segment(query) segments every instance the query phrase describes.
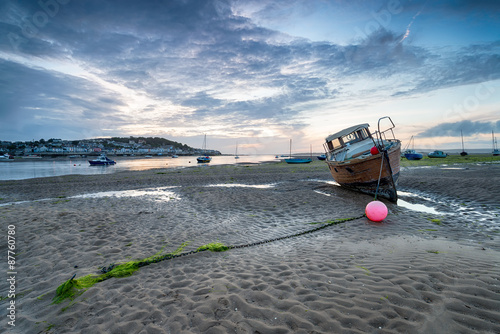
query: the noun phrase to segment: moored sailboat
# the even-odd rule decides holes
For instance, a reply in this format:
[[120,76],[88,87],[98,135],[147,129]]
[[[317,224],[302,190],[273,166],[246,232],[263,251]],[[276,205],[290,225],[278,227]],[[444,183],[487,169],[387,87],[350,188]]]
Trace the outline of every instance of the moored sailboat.
[[212,158],[206,154],[206,135],[205,133],[204,138],[203,147],[202,147],[204,154],[201,156],[197,157],[197,162],[200,163],[208,163],[210,162]]
[[[419,160],[423,158],[423,156],[422,154],[415,151],[413,145],[414,147],[414,137],[412,136],[409,141],[407,146],[406,146],[404,151],[404,155],[407,160]],[[409,149],[409,146],[412,145],[412,149]]]
[[461,134],[462,148],[462,152],[459,154],[462,156],[466,156],[469,154],[464,150],[464,146],[463,133],[461,129]]
[[497,156],[500,155],[500,151],[497,146],[497,142],[495,136],[494,138],[494,133],[492,129],[492,133],[493,149],[492,154],[493,156]]
[[292,143],[292,139],[290,139],[290,154],[288,159],[284,159],[286,163],[291,164],[301,164],[308,163],[312,162],[312,158],[292,158],[291,151]]
[[237,159],[239,159],[238,152],[238,143],[236,143],[235,156],[234,158]]

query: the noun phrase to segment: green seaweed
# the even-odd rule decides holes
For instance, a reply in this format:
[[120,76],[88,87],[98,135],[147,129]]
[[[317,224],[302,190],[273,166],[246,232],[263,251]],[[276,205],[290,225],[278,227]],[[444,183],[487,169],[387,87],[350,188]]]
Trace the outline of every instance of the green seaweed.
[[[62,284],[57,288],[55,297],[53,299],[53,304],[58,304],[67,299],[73,300],[95,284],[111,278],[113,277],[118,278],[131,276],[135,272],[141,267],[157,261],[161,259],[160,255],[166,246],[165,244],[160,251],[153,255],[144,259],[131,261],[113,266],[111,270],[105,273],[98,275],[90,274],[76,279],[72,278]],[[165,257],[178,254],[189,244],[185,242],[174,251],[170,253],[163,256]]]
[[429,220],[437,225],[441,225],[442,223],[443,222],[439,219],[431,219]]
[[365,274],[369,276],[371,275],[370,271],[366,268],[362,266],[355,266],[358,268],[365,270]]
[[65,200],[61,200],[53,202],[51,203],[54,204],[58,204],[68,202],[71,200],[67,199]]
[[197,249],[197,251],[201,251],[208,250],[214,252],[223,252],[229,250],[230,248],[222,243],[218,242],[216,243],[210,243],[202,246]]

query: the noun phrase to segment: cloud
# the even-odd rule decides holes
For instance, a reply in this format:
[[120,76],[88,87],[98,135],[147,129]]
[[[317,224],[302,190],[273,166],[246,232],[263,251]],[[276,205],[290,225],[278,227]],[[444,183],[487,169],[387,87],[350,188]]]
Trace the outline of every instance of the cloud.
[[499,42],[487,43],[489,44],[474,45],[462,48],[453,52],[453,55],[447,54],[436,54],[428,53],[420,71],[416,71],[412,69],[415,74],[413,87],[408,90],[394,92],[393,96],[418,94],[439,89],[471,84],[479,83],[492,80],[496,80],[500,78],[500,55],[498,54]]
[[[327,42],[315,42],[259,26],[252,16],[235,10],[239,7],[270,20],[274,12],[281,14],[276,20],[287,20],[310,14],[301,2],[207,0],[161,1],[71,1],[64,5],[30,36],[24,36],[23,30],[42,9],[37,1],[17,0],[0,3],[0,68],[5,75],[0,80],[0,115],[13,125],[3,135],[20,137],[29,128],[37,128],[39,133],[52,131],[58,127],[73,135],[97,131],[101,135],[144,135],[144,133],[124,133],[140,129],[140,125],[158,132],[166,128],[191,133],[190,127],[199,126],[229,131],[247,126],[257,133],[254,124],[272,124],[275,129],[302,129],[307,125],[306,106],[345,99],[344,103],[373,96],[382,99],[406,95],[411,96],[443,88],[500,78],[500,61],[498,53],[498,42],[473,45],[446,53],[400,41],[404,38],[404,32],[381,27],[354,43],[343,45]],[[40,65],[44,61],[54,63],[65,61],[80,66],[82,75]],[[415,19],[424,2],[414,1],[400,6]],[[365,1],[341,2],[351,10],[363,8]],[[411,28],[413,37],[415,26],[432,9],[426,8],[412,26],[405,21],[404,27]],[[13,34],[22,37],[15,46],[8,37]],[[370,6],[370,10],[388,5],[381,2]],[[453,9],[439,5],[439,12]],[[323,8],[320,0],[313,9]],[[461,1],[462,11],[468,7]]]
[[500,129],[500,121],[494,122],[485,122],[464,120],[459,122],[451,123],[442,123],[431,128],[425,131],[418,134],[417,136],[422,137],[459,137],[461,132],[466,136],[489,133],[492,131],[498,132]]
[[125,104],[111,92],[99,89],[82,78],[67,76],[38,68],[32,68],[13,62],[0,60],[0,70],[3,74],[0,78],[0,99],[2,103],[0,110],[0,132],[5,136],[13,135],[19,132],[31,135],[38,134],[42,135],[50,130],[56,132],[58,127],[62,127],[74,136],[78,134],[83,135],[87,127],[91,128],[92,124],[119,123],[125,121],[116,108]]

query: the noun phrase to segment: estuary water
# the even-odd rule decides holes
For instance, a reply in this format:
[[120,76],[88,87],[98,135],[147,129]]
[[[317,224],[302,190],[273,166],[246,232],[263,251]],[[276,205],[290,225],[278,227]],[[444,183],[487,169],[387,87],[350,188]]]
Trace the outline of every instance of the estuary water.
[[163,157],[156,156],[152,158],[138,157],[114,157],[110,156],[109,158],[116,161],[116,165],[108,166],[90,166],[88,160],[97,158],[95,157],[84,158],[28,159],[17,158],[12,162],[0,162],[0,180],[16,180],[77,174],[83,175],[104,174],[114,173],[120,171],[135,171],[160,168],[182,168],[195,166],[200,167],[211,165],[218,165],[254,163],[278,161],[274,155],[253,155],[249,156],[241,156],[238,160],[233,156],[213,156],[212,161],[208,164],[203,164],[197,163],[196,156],[180,156],[179,158]]

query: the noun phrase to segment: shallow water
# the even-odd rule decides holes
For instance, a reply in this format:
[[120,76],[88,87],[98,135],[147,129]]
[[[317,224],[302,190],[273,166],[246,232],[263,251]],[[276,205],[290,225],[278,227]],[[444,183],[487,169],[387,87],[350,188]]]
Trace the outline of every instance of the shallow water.
[[[398,191],[398,197],[397,206],[403,207],[410,210],[426,213],[433,214],[445,214],[439,211],[431,205],[433,204],[432,199],[412,193],[408,192]],[[414,203],[403,200],[402,197],[412,198],[417,199],[423,203]]]
[[69,198],[92,198],[115,197],[119,198],[132,197],[144,197],[155,201],[166,202],[173,200],[179,200],[180,198],[176,193],[170,190],[179,187],[171,186],[167,186],[169,187],[150,188],[135,190],[111,191],[92,193],[85,194],[68,197]]
[[255,163],[273,161],[280,161],[272,155],[254,155],[250,156],[242,156],[238,159],[234,159],[234,156],[214,156],[209,164],[203,164],[197,163],[195,156],[183,156],[178,158],[164,157],[142,158],[144,157],[109,157],[117,162],[116,165],[106,166],[90,166],[87,160],[95,158],[93,157],[87,159],[81,158],[56,159],[52,160],[38,159],[29,160],[17,159],[13,162],[5,163],[0,163],[0,180],[17,180],[44,177],[49,177],[76,174],[81,175],[88,175],[109,174],[121,171],[137,171],[160,168],[182,168],[194,166],[202,167],[210,165],[242,164],[249,163]]
[[47,198],[29,201],[22,201],[3,203],[0,206],[4,206],[20,204],[43,201],[54,201],[68,199],[89,199],[111,197],[119,198],[136,197],[143,197],[147,199],[159,202],[167,202],[173,200],[181,200],[178,194],[171,190],[179,187],[174,186],[166,186],[168,187],[149,188],[134,190],[110,191],[91,193],[84,194],[61,198]]
[[229,183],[225,184],[215,184],[207,185],[207,187],[223,187],[230,188],[237,187],[250,188],[265,189],[274,188],[276,185],[276,183],[267,184],[255,185],[244,184],[234,183]]

